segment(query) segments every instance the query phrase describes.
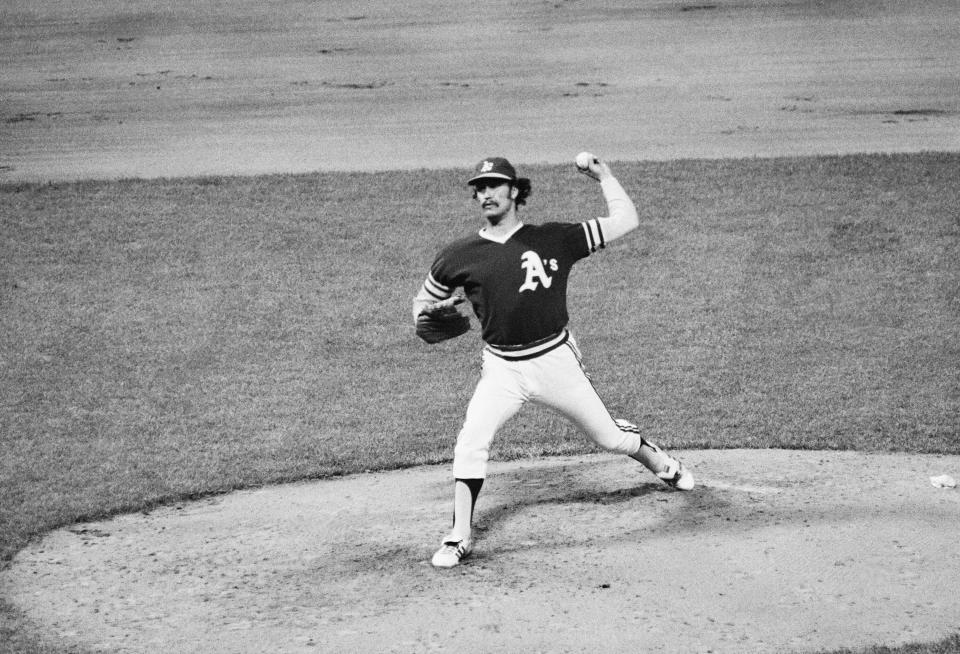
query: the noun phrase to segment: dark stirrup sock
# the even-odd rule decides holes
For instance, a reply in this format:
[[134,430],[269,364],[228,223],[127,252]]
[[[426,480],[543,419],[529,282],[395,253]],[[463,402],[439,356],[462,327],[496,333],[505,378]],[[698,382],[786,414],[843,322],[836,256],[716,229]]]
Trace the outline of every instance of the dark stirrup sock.
[[[468,479],[456,478],[454,482],[463,482],[468,488],[471,494],[471,523],[472,521],[472,516],[479,494],[484,482],[484,478],[472,478]],[[455,513],[454,515],[454,525],[455,523]]]
[[467,485],[471,493],[472,502],[471,507],[471,511],[475,506],[476,502],[484,482],[484,478],[474,478],[472,479],[457,479],[457,481],[462,481]]

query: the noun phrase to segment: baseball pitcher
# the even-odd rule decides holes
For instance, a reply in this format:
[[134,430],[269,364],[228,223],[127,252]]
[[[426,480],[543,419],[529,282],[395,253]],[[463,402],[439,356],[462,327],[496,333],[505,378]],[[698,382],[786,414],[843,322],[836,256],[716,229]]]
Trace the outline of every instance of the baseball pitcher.
[[491,443],[499,428],[527,402],[536,402],[562,414],[602,448],[632,457],[673,488],[686,491],[694,487],[693,475],[681,462],[641,436],[637,425],[612,417],[585,373],[576,341],[568,329],[567,282],[574,264],[634,230],[640,224],[636,207],[606,163],[586,152],[575,159],[579,171],[599,182],[610,215],[579,222],[552,222],[536,225],[522,223],[518,211],[531,194],[531,181],[518,176],[513,164],[500,156],[482,160],[468,182],[485,223],[479,232],[453,242],[440,251],[413,302],[413,316],[417,334],[431,344],[469,331],[469,321],[456,307],[465,296],[480,324],[483,347],[481,376],[467,408],[454,451],[454,524],[432,559],[433,566],[450,569],[472,552],[472,521],[475,504],[486,474]]

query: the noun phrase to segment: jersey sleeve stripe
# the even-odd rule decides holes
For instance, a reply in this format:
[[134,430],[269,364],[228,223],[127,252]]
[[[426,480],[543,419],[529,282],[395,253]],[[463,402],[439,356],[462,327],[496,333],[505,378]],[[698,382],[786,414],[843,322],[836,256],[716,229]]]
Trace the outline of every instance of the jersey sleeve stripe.
[[594,252],[605,247],[605,241],[601,227],[598,219],[592,219],[582,223],[586,238],[587,244],[590,252]]
[[588,222],[581,223],[585,234],[586,242],[588,248],[591,252],[595,252],[595,245],[591,229]]
[[449,298],[454,290],[438,282],[433,278],[432,274],[428,274],[423,286],[427,293],[439,300],[443,300]]

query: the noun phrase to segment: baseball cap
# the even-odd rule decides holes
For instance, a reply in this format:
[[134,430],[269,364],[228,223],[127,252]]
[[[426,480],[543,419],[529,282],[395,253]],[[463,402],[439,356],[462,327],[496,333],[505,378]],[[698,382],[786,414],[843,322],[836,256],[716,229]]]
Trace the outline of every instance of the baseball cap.
[[478,180],[486,178],[496,178],[514,182],[518,179],[516,171],[513,165],[506,159],[502,157],[489,157],[478,163],[475,169],[476,174],[468,180],[467,184],[472,184]]

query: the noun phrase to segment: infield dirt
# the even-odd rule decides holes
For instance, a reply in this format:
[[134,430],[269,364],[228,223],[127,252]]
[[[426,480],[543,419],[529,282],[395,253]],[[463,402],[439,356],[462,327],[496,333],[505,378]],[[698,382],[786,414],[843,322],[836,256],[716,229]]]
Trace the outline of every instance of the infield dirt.
[[501,0],[480,3],[235,0],[226,3],[122,2],[40,2],[5,4],[0,22],[0,105],[3,119],[0,180],[30,180],[463,167],[495,152],[520,163],[564,163],[586,148],[610,160],[710,158],[960,149],[960,38],[960,11],[953,0],[796,2],[792,0],[598,3],[567,0],[518,3]]
[[478,505],[476,552],[458,568],[439,572],[428,564],[450,513],[451,479],[446,465],[261,489],[60,530],[22,552],[3,580],[4,594],[59,637],[102,652],[425,652],[752,652],[799,651],[935,640],[959,629],[960,492],[932,487],[928,476],[960,468],[960,457],[765,450],[682,452],[700,480],[694,492],[672,492],[627,457],[597,455],[495,464]]

